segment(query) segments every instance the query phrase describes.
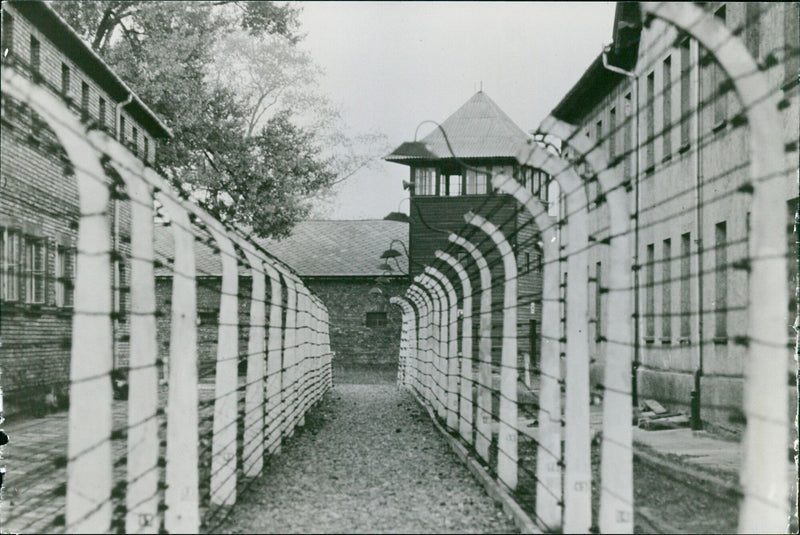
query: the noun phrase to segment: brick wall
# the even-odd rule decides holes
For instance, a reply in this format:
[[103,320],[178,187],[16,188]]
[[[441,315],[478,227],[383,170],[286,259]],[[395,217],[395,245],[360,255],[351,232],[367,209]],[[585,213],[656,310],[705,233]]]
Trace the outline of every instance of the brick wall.
[[[389,297],[402,295],[408,285],[403,280],[380,284],[385,297],[377,296],[368,292],[377,285],[373,277],[361,278],[348,277],[344,278],[310,278],[305,281],[309,288],[321,298],[329,310],[331,346],[335,353],[334,366],[345,368],[388,368],[396,366],[399,348],[401,320],[400,309],[388,303]],[[214,372],[217,344],[220,281],[219,277],[200,277],[198,281],[197,297],[198,315],[198,370],[201,377],[211,377]],[[158,277],[156,285],[159,358],[163,359],[169,356],[171,300],[171,277]],[[239,277],[239,338],[240,372],[245,373],[248,336],[250,301],[250,277]],[[381,310],[382,305],[387,314],[387,325],[379,327],[366,327],[366,312]],[[267,283],[267,303],[270,299],[270,289]]]
[[[67,402],[72,332],[72,308],[56,302],[56,252],[58,247],[75,248],[77,243],[77,226],[79,217],[77,184],[74,175],[65,168],[68,159],[55,134],[46,124],[36,129],[30,109],[4,94],[2,100],[2,127],[0,131],[0,234],[14,232],[27,239],[41,240],[45,248],[45,282],[44,303],[36,304],[26,302],[24,291],[20,291],[19,300],[0,300],[0,383],[3,387],[5,414],[40,414],[46,410],[45,397],[52,391],[62,405]],[[70,86],[66,95],[77,115],[81,99],[81,83],[89,85],[89,116],[97,120],[100,97],[106,100],[106,127],[113,132],[115,117],[114,100],[64,56],[49,40],[10,5],[3,4],[4,19],[10,12],[13,19],[13,38],[8,59],[17,56],[27,65],[31,34],[39,40],[42,82],[56,92],[61,90],[61,64],[70,66]],[[119,208],[120,229],[119,238],[113,246],[123,257],[122,279],[119,283],[124,312],[114,322],[115,346],[115,366],[126,366],[128,359],[128,294],[130,243],[130,206],[122,201]],[[144,129],[128,116],[127,125],[139,127],[139,141],[143,144]],[[111,202],[108,211],[113,234],[115,210]],[[151,158],[156,147],[150,140]]]

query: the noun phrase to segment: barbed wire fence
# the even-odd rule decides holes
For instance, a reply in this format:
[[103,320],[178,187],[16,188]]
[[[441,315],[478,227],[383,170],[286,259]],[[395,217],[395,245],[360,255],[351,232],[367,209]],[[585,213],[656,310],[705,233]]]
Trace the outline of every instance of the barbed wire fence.
[[[403,310],[399,381],[419,395],[445,427],[462,441],[544,531],[630,533],[641,523],[654,530],[676,527],[784,533],[796,519],[796,471],[789,431],[796,411],[787,394],[796,383],[795,341],[786,331],[796,316],[787,299],[796,289],[796,255],[787,246],[797,207],[797,99],[782,88],[784,66],[800,54],[784,43],[753,58],[741,36],[754,24],[768,25],[784,16],[784,4],[764,4],[731,27],[698,6],[672,3],[642,3],[645,31],[652,32],[656,49],[638,62],[636,80],[648,93],[624,119],[591,137],[582,129],[550,115],[538,131],[561,140],[562,154],[531,142],[517,160],[547,173],[560,192],[556,199],[508,176],[492,176],[492,188],[517,200],[518,211],[507,212],[504,197],[492,194],[448,237],[449,243],[414,280],[404,297],[391,301]],[[742,430],[739,480],[716,488],[688,482],[665,465],[634,463],[633,426],[642,411],[634,403],[635,386],[653,393],[657,374],[680,375],[664,392],[668,400],[708,411],[712,420],[727,411]],[[541,306],[541,348],[529,382],[519,360],[517,312],[533,303]],[[656,523],[649,509],[659,499],[636,491],[648,475],[653,470],[667,493],[678,487],[695,502],[678,504],[682,518]],[[678,113],[672,113],[674,77],[680,71],[701,88]],[[530,274],[541,274],[541,297],[518,293],[518,285]],[[690,45],[678,72],[663,57]],[[667,80],[657,92],[648,74],[664,67]],[[654,116],[640,123],[639,116],[657,108],[666,116],[657,130]],[[519,260],[525,250],[539,251],[540,267]],[[705,176],[693,174],[693,167],[711,159]],[[725,122],[713,121],[724,98]],[[732,511],[724,526],[707,524]],[[687,124],[687,143],[673,143]],[[687,399],[698,395],[702,385],[708,403]],[[592,398],[602,398],[602,411],[592,411]],[[518,220],[519,209],[530,214],[525,223]],[[645,133],[635,142],[633,129]],[[721,513],[709,515],[709,504]]]
[[[61,157],[66,178],[77,184],[78,214],[66,208],[55,213],[65,224],[76,219],[78,236],[74,274],[66,273],[49,281],[74,295],[69,378],[69,414],[53,422],[60,428],[47,431],[61,438],[19,448],[26,458],[5,454],[6,461],[22,460],[34,466],[18,477],[12,463],[4,485],[26,491],[1,505],[3,530],[23,532],[214,532],[222,526],[237,500],[281,449],[281,443],[304,423],[304,415],[332,385],[328,310],[291,268],[274,257],[243,231],[212,218],[110,135],[77,114],[43,84],[4,60],[2,71],[2,97],[32,111],[53,140],[43,148],[20,131],[18,141]],[[112,239],[112,202],[121,206],[115,215],[125,239]],[[120,277],[111,277],[116,265],[123,266]],[[167,246],[156,248],[158,233]],[[153,223],[157,211],[164,223]]]

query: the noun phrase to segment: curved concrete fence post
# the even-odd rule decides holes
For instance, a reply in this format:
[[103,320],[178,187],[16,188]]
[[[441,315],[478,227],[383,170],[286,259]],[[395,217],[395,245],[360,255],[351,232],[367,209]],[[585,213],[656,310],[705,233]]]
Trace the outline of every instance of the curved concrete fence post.
[[410,358],[411,337],[413,332],[413,327],[411,323],[413,320],[413,310],[408,300],[401,297],[390,297],[390,303],[400,307],[402,311],[402,318],[399,361],[398,368],[398,386],[407,386],[408,382],[408,378],[407,369]]
[[569,162],[537,146],[531,145],[525,161],[529,164],[546,172],[557,181],[566,200],[566,214],[562,220],[567,225],[567,263],[566,366],[565,426],[564,521],[564,532],[586,533],[591,527],[591,439],[590,421],[588,302],[586,288],[588,281],[587,253],[588,245],[588,204],[583,183]]
[[459,398],[459,435],[469,444],[473,444],[473,411],[472,388],[473,381],[472,364],[473,349],[472,338],[472,292],[471,283],[467,271],[456,258],[438,249],[435,253],[436,258],[446,263],[456,273],[461,285],[462,302],[461,307],[462,312],[461,349],[459,356],[460,361],[459,366],[460,371],[458,379],[460,385]]
[[308,309],[309,301],[308,289],[300,281],[296,285],[298,295],[297,300],[297,343],[298,347],[297,366],[297,380],[296,384],[297,402],[295,409],[295,413],[294,420],[297,426],[303,426],[305,422],[304,416],[308,400],[307,396],[309,352],[309,331],[310,321]]
[[787,267],[784,211],[775,208],[784,205],[781,188],[764,179],[789,178],[784,166],[785,157],[781,126],[783,122],[777,109],[782,93],[772,91],[769,81],[740,39],[735,37],[725,25],[695,5],[645,2],[641,6],[647,15],[659,18],[687,33],[711,53],[731,81],[747,119],[749,139],[752,232],[748,243],[749,271],[749,313],[747,331],[747,361],[745,365],[744,410],[747,423],[744,433],[741,481],[744,491],[739,514],[740,533],[785,531],[788,523],[788,484],[785,472],[785,461],[789,424],[787,410],[785,324]]
[[293,435],[293,424],[292,417],[297,398],[296,393],[297,369],[297,293],[294,279],[283,272],[283,277],[287,295],[284,340],[284,356],[283,367],[282,400],[283,410],[282,435],[286,437]]
[[479,308],[479,357],[477,391],[477,404],[475,432],[475,448],[477,453],[485,462],[489,463],[489,448],[492,438],[492,395],[491,391],[492,383],[491,331],[492,321],[492,290],[491,273],[485,258],[475,245],[461,236],[450,234],[448,238],[450,242],[464,248],[472,257],[478,268],[481,284],[481,288]]
[[446,355],[445,368],[446,375],[445,379],[446,391],[446,424],[449,430],[456,430],[458,426],[458,304],[455,289],[449,280],[438,270],[427,265],[423,271],[437,280],[446,294],[449,302],[448,317],[448,347]]
[[434,385],[436,396],[437,417],[442,420],[446,420],[446,362],[448,350],[448,342],[449,304],[446,292],[436,280],[429,275],[423,273],[418,276],[419,282],[429,290],[434,297],[434,305],[435,313],[434,318],[437,346],[434,362]]
[[188,214],[184,207],[167,195],[159,192],[155,195],[169,217],[174,239],[174,255],[171,305],[169,369],[167,403],[167,432],[165,482],[165,498],[166,510],[164,514],[165,529],[171,533],[198,533],[200,522],[199,497],[199,420],[198,401],[196,276],[194,243],[195,238]]
[[517,487],[518,447],[517,366],[517,264],[514,252],[501,230],[495,225],[479,215],[469,212],[464,217],[466,222],[477,227],[489,236],[501,255],[504,267],[504,291],[501,366],[497,472],[499,480],[513,491]]
[[424,301],[415,290],[417,289],[412,286],[407,290],[405,294],[415,307],[415,325],[416,329],[413,343],[413,347],[411,369],[413,370],[411,387],[417,390],[420,395],[424,395],[423,391],[424,387],[422,380],[425,376],[424,366],[424,356],[423,352],[424,342],[424,323],[427,312]]
[[[541,235],[543,260],[542,289],[542,317],[540,363],[539,422],[536,459],[536,518],[546,531],[554,532],[560,529],[562,521],[562,510],[561,437],[562,433],[560,348],[559,295],[559,275],[558,268],[559,246],[556,235],[555,220],[547,214],[547,205],[529,192],[517,181],[502,175],[492,178],[492,185],[504,193],[511,195],[526,208],[533,217]],[[527,161],[527,151],[519,160]]]
[[420,352],[422,361],[424,395],[431,407],[435,407],[434,374],[434,355],[436,344],[434,329],[435,303],[430,294],[420,284],[416,283],[409,289],[417,294],[424,304],[424,315],[422,319],[424,326],[420,328],[420,339],[422,343]]
[[626,183],[622,173],[610,167],[603,150],[590,140],[578,134],[578,127],[548,116],[538,130],[554,135],[570,145],[583,156],[595,172],[609,208],[609,224],[610,240],[609,247],[607,336],[605,342],[608,347],[605,363],[601,459],[599,528],[602,533],[633,533],[634,497],[633,490],[632,395],[631,369],[634,357],[633,276],[632,261],[633,255],[630,224],[630,213]]
[[154,189],[146,179],[144,162],[107,135],[94,130],[89,135],[89,140],[111,157],[110,163],[125,182],[126,191],[131,200],[130,207],[131,212],[130,339],[128,414],[126,512],[126,533],[157,533],[160,523],[158,507],[159,451],[158,424],[158,382],[156,326],[156,310],[154,264],[155,259],[153,209]]
[[428,313],[426,319],[426,363],[427,373],[426,377],[429,402],[435,413],[438,411],[438,391],[436,386],[437,376],[436,368],[439,349],[439,336],[440,332],[438,327],[439,309],[439,301],[438,296],[424,285],[419,282],[416,277],[415,281],[418,285],[419,291],[427,303]]
[[245,250],[245,254],[250,267],[252,284],[251,289],[251,302],[247,357],[243,446],[243,472],[246,477],[253,477],[259,475],[263,469],[264,419],[264,387],[266,340],[266,279],[262,259],[251,251]]
[[270,307],[266,373],[266,389],[265,426],[267,453],[279,453],[281,449],[280,419],[282,411],[281,397],[282,369],[282,290],[279,271],[268,261],[263,264],[270,281]]
[[233,243],[227,235],[214,227],[207,226],[219,249],[222,271],[216,366],[211,468],[211,503],[217,505],[233,505],[236,500],[237,456],[238,378],[238,262]]
[[70,369],[70,392],[66,511],[65,519],[67,531],[99,533],[109,531],[111,522],[112,458],[111,454],[112,392],[109,376],[113,365],[112,316],[112,284],[98,284],[98,281],[111,281],[110,266],[111,240],[108,210],[110,191],[100,159],[101,154],[88,143],[86,128],[72,112],[56,97],[10,68],[2,68],[2,92],[28,104],[41,116],[55,133],[68,156],[76,179],[79,199],[79,216]]

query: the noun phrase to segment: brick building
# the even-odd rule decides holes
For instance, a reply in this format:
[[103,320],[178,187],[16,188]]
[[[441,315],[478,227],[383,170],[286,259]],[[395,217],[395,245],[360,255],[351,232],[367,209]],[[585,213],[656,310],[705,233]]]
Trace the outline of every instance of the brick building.
[[[335,354],[334,370],[384,370],[389,375],[396,373],[401,317],[399,309],[389,304],[389,297],[403,295],[407,287],[408,262],[404,257],[393,258],[391,271],[382,265],[381,253],[394,246],[407,247],[408,224],[400,221],[376,220],[336,221],[330,220],[311,220],[298,223],[288,238],[279,241],[255,239],[264,249],[293,268],[305,283],[328,307],[330,323],[331,347]],[[198,288],[198,345],[200,376],[206,377],[214,373],[220,296],[221,270],[220,256],[200,241],[195,241]],[[172,273],[168,266],[156,269],[159,355],[162,359],[169,355],[169,315]],[[239,267],[240,355],[246,355],[250,303],[249,298],[251,279],[248,266],[242,262]],[[172,255],[172,236],[169,227],[156,225],[156,258],[167,266]],[[267,301],[271,291],[267,284]],[[242,371],[245,358],[240,358]]]
[[[497,193],[491,186],[491,176],[501,174],[515,178],[543,200],[548,198],[548,175],[518,160],[518,154],[532,138],[516,125],[483,91],[479,91],[428,135],[418,142],[405,142],[384,159],[409,167],[411,197],[410,202],[409,242],[410,269],[412,276],[419,274],[425,266],[435,264],[435,250],[449,251],[460,258],[467,256],[465,250],[449,245],[448,232],[458,233],[478,246],[490,265],[493,281],[503,281],[504,268],[496,247],[482,231],[466,225],[463,215],[470,211],[483,216],[501,229],[515,252],[518,269],[518,352],[530,355],[535,363],[539,352],[538,337],[541,324],[541,249],[538,243],[538,230],[529,212],[510,195]],[[492,308],[493,312],[492,343],[495,363],[499,363],[502,340],[502,320],[503,298],[502,282],[492,288]],[[480,281],[477,269],[471,260],[466,263],[474,291],[479,291]],[[441,261],[436,266],[454,282],[459,278]],[[478,317],[480,300],[473,299],[474,317]],[[478,324],[476,320],[473,335],[477,340]]]
[[[630,72],[631,77],[604,67],[601,53],[553,111],[554,116],[581,127],[580,135],[601,144],[610,162],[634,184],[630,203],[634,211],[636,263],[642,266],[635,284],[639,317],[635,342],[634,391],[639,397],[654,398],[673,408],[689,409],[694,395],[701,421],[735,429],[741,422],[745,346],[734,342],[747,325],[747,271],[733,268],[746,254],[749,236],[749,196],[736,191],[749,180],[748,129],[735,121],[742,108],[734,92],[725,92],[724,75],[717,64],[703,60],[705,53],[693,38],[679,36],[675,29],[658,20],[643,28],[638,3],[619,3],[606,63]],[[782,108],[784,137],[787,144],[798,140],[798,65],[798,20],[798,3],[730,3],[710,2],[703,5],[744,41],[753,56],[765,65],[764,71],[773,87],[783,96],[787,105]],[[793,228],[798,196],[797,172],[769,185],[781,189],[786,204],[774,208],[786,212],[790,306],[786,312],[787,342],[793,347],[796,306],[797,264]],[[590,282],[588,289],[594,342],[590,348],[597,369],[606,360],[605,345],[596,341],[602,330],[605,297],[597,293],[598,282]],[[608,235],[608,206],[590,207],[590,231],[598,243]],[[603,266],[608,266],[607,248],[592,248],[589,253],[590,272],[602,286]],[[787,348],[787,370],[792,415],[796,408],[795,361]],[[798,169],[797,148],[786,152],[786,169]],[[597,182],[587,183],[589,199],[596,195]]]
[[[74,271],[78,216],[78,192],[66,154],[46,122],[26,104],[2,95],[0,173],[0,365],[6,412],[41,413],[46,398],[66,401],[69,372]],[[118,138],[147,163],[155,162],[157,140],[171,136],[170,131],[92,49],[44,2],[4,2],[2,6],[2,69],[16,69],[60,97],[80,118],[93,123]],[[112,270],[116,312],[114,326],[117,365],[127,362],[126,292],[121,291],[127,284],[127,260],[116,260]],[[112,227],[112,247],[124,254],[130,248],[129,213],[127,201],[111,200],[108,210]]]

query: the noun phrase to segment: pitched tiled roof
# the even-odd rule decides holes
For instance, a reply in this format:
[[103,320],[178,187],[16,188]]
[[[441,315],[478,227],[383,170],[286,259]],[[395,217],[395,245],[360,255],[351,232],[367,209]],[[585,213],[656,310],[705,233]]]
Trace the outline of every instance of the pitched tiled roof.
[[[255,240],[267,251],[294,269],[302,277],[369,276],[387,275],[379,266],[385,261],[380,255],[389,248],[393,240],[400,241],[407,249],[408,243],[408,223],[388,220],[310,220],[298,223],[289,237],[282,240]],[[201,242],[195,241],[197,276],[219,276],[222,272],[218,254]],[[166,265],[173,254],[173,244],[171,228],[157,224],[155,235],[156,258]],[[404,273],[408,271],[408,262],[402,247],[395,243],[393,248],[404,254],[396,259]],[[156,270],[157,276],[171,275],[171,264]],[[240,274],[249,274],[246,266],[240,266]],[[395,262],[391,259],[390,263],[395,270],[392,274],[397,275]]]
[[[516,157],[521,145],[526,144],[529,136],[521,129],[483,92],[479,91],[441,124],[441,128],[437,128],[422,140],[424,147],[413,148],[414,143],[403,143],[385,159],[389,161],[401,162],[418,159],[442,159],[455,157],[464,158]],[[447,141],[441,130],[445,130]]]

